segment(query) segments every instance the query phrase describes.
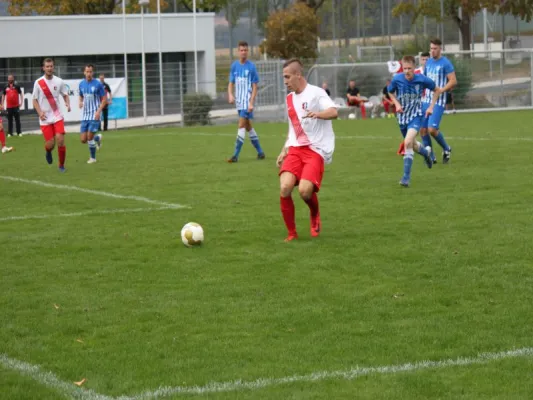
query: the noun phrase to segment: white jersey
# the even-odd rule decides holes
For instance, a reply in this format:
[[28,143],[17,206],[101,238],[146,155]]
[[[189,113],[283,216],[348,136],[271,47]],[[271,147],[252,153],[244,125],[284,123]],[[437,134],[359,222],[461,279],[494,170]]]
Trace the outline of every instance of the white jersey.
[[[39,119],[40,125],[48,125],[53,124],[63,119],[63,116],[59,108],[60,97],[68,94],[68,90],[62,79],[54,75],[50,80],[43,76],[35,81],[32,98],[37,100],[41,109],[45,114],[46,120]],[[42,79],[45,82],[57,106],[57,111],[53,110],[50,102],[43,91],[39,83]]]
[[331,120],[327,120],[310,118],[304,118],[309,111],[318,112],[331,108],[337,108],[336,105],[323,89],[313,85],[307,84],[304,90],[298,94],[291,92],[287,97],[287,110],[289,121],[289,129],[288,136],[285,147],[289,147],[308,146],[323,157],[326,164],[331,163],[335,145],[335,137]]

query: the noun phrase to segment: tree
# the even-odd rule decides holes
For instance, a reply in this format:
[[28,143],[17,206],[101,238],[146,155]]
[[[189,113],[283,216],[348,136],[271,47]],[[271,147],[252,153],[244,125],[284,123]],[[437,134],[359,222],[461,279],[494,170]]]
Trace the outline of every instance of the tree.
[[289,7],[291,0],[258,0],[255,5],[256,17],[256,21],[258,28],[263,35],[265,32],[265,24],[267,20],[271,13]]
[[325,0],[296,0],[296,4],[303,4],[310,8],[316,13],[318,9],[322,6]]
[[266,31],[266,38],[260,47],[262,53],[266,52],[270,57],[286,59],[294,57],[305,59],[315,59],[317,56],[317,36],[318,19],[313,9],[302,3],[297,3],[286,10],[280,10],[271,14],[265,25]]
[[[196,5],[197,11],[206,12],[218,12],[222,10],[227,4],[229,0],[197,0]],[[193,12],[193,0],[180,0],[180,2],[188,11]]]
[[[483,0],[479,1],[465,0],[444,0],[444,18],[449,18],[454,21],[459,29],[462,40],[462,50],[470,50],[471,44],[470,30],[471,20],[476,14],[486,8],[489,12],[494,13],[498,12],[504,14],[508,13],[526,20],[528,22],[532,19],[533,13],[533,0]],[[442,21],[441,17],[440,0],[429,0],[421,1],[416,4],[411,0],[403,0],[393,9],[392,13],[395,17],[404,14],[413,14],[413,23],[418,17],[423,16],[434,18],[438,21]]]
[[[112,14],[116,11],[121,9],[122,0],[88,0],[81,2],[78,0],[11,0],[8,9],[11,15],[15,16],[26,15],[67,15],[100,14]],[[127,7],[127,13],[139,12],[140,8],[137,0],[131,0]],[[157,11],[157,0],[151,0],[149,8],[153,12]],[[162,10],[169,5],[165,0],[161,0],[160,6]]]
[[242,11],[244,11],[248,5],[248,0],[227,0],[227,3],[225,7],[225,18],[228,23],[229,33],[229,41],[230,57],[233,57],[234,40],[233,39],[233,31],[239,20],[241,15]]

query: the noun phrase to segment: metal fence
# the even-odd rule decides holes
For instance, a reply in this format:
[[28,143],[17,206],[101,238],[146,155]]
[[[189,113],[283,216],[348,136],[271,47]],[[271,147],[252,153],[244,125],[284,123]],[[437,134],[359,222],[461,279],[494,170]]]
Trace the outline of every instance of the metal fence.
[[[502,50],[493,48],[488,50],[456,51],[444,53],[454,64],[459,85],[453,91],[454,103],[450,105],[457,112],[533,108],[533,49]],[[197,101],[194,95],[196,87],[193,65],[185,63],[163,63],[161,75],[158,64],[146,64],[146,95],[143,96],[142,68],[140,64],[133,64],[128,66],[128,108],[129,118],[149,117],[171,116],[164,121],[183,124],[183,114],[195,113],[196,109],[190,110],[191,102]],[[349,81],[353,79],[363,95],[370,98],[373,118],[382,116],[381,101],[382,91],[391,75],[385,61],[370,63],[316,63],[309,66],[306,75],[310,83],[319,86],[327,85],[332,97],[345,113],[355,111],[344,104]],[[285,102],[286,89],[283,83],[281,60],[256,62],[260,80],[255,116],[260,122],[286,121]],[[198,81],[199,92],[206,93],[211,103],[210,123],[235,123],[238,118],[234,105],[228,103],[227,91],[229,67],[209,78]],[[34,81],[42,74],[40,70],[24,71],[0,71],[0,77],[12,73],[28,82],[24,87],[30,92]],[[83,79],[82,66],[58,66],[55,73],[65,79]],[[111,65],[96,65],[96,73],[105,73],[107,77],[123,77],[124,69]],[[37,122],[34,113],[26,109],[25,128],[37,128]],[[25,107],[31,100],[29,93],[25,93]]]

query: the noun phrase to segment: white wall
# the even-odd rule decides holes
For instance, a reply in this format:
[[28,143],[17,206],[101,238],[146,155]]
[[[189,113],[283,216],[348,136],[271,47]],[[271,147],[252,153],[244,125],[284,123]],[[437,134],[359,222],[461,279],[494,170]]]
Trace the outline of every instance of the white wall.
[[[0,17],[0,57],[7,58],[120,54],[124,53],[123,19],[121,13],[112,15],[103,15],[32,17]],[[161,49],[163,53],[174,52],[194,52],[193,34],[194,34],[192,14],[161,14]],[[196,47],[199,52],[198,63],[199,68],[198,79],[203,82],[216,82],[214,13],[197,13],[196,18]],[[142,50],[141,41],[141,14],[126,15],[126,53],[131,54],[140,54]],[[158,53],[157,14],[144,14],[144,45],[146,53]],[[216,95],[216,84],[202,84],[205,91]],[[193,61],[193,57],[187,56],[187,61]]]

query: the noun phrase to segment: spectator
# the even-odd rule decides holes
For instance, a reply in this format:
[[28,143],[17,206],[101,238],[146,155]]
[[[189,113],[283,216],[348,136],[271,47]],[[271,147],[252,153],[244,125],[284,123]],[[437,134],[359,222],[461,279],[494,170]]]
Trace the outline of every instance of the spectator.
[[329,89],[328,90],[328,86],[327,82],[324,81],[322,85],[322,87],[326,92],[329,97],[331,97],[331,93]]
[[23,98],[21,89],[19,85],[15,82],[14,76],[12,73],[8,77],[8,84],[4,87],[0,104],[3,106],[5,100],[8,120],[8,135],[13,137],[13,119],[15,119],[16,129],[17,136],[22,136],[20,118],[20,107],[22,106]]
[[385,112],[389,118],[394,116],[396,112],[394,104],[391,99],[387,89],[392,80],[388,79],[386,85],[383,89],[382,94],[383,92],[382,101],[383,106]]
[[[102,84],[103,84],[107,99],[107,102],[105,106],[102,111],[103,126],[103,130],[106,131],[108,130],[108,107],[112,102],[112,95],[110,86],[105,82],[105,76],[103,73],[99,75],[99,79]],[[100,124],[99,130],[102,130]]]
[[346,96],[347,96],[347,102],[348,106],[357,107],[361,108],[361,115],[363,119],[366,119],[366,110],[364,104],[367,99],[360,95],[360,90],[356,86],[355,80],[350,80],[349,85]]

